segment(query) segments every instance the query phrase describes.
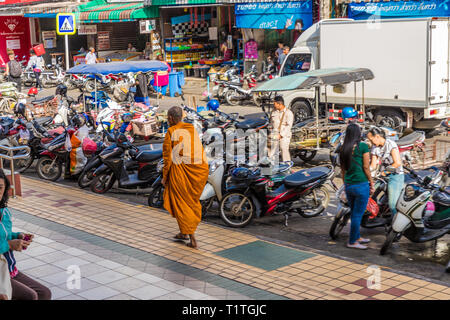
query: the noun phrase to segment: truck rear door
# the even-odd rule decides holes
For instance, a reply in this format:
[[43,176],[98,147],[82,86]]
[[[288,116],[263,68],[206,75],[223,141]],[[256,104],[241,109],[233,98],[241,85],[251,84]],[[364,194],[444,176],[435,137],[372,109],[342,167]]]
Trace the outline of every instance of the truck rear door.
[[430,39],[430,50],[429,73],[430,74],[429,81],[429,90],[430,104],[447,103],[449,100],[449,66],[448,62],[449,58],[449,21],[445,20],[431,20]]

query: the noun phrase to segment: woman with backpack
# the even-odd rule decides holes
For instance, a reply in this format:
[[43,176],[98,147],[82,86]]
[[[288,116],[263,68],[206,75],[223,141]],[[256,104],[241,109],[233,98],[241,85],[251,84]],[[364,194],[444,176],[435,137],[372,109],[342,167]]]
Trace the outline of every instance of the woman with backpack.
[[40,76],[42,68],[44,63],[42,57],[38,57],[33,49],[31,49],[30,52],[30,58],[28,62],[27,69],[32,69],[34,73],[36,80],[36,85],[39,89],[43,88],[40,80]]
[[5,73],[7,77],[8,81],[16,83],[17,89],[20,92],[22,88],[21,82],[22,68],[19,62],[15,60],[15,55],[13,50],[11,49],[7,49],[7,53],[10,61],[6,64],[6,71]]

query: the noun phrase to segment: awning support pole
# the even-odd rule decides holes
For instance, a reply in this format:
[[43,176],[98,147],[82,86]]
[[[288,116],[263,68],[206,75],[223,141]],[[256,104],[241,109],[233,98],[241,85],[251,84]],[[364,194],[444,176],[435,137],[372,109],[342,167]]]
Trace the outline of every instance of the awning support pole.
[[315,100],[316,118],[316,144],[317,150],[319,147],[319,137],[318,139],[319,131],[319,105],[320,91],[320,87],[316,86],[318,87],[315,87]]
[[365,93],[364,78],[362,81],[362,108],[363,116],[363,120],[365,120],[366,113],[365,112]]

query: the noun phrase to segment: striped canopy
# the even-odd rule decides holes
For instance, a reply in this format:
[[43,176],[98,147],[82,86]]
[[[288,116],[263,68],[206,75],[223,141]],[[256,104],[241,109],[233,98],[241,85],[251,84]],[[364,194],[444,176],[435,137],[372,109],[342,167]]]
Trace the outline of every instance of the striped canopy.
[[104,0],[95,0],[86,4],[78,6],[77,11],[75,12],[77,21],[85,23],[93,23],[134,21],[138,19],[150,19],[159,17],[159,11],[157,6],[144,7],[144,3],[108,3]]
[[179,5],[197,5],[210,4],[223,3],[226,1],[222,0],[151,0],[151,5],[158,6]]

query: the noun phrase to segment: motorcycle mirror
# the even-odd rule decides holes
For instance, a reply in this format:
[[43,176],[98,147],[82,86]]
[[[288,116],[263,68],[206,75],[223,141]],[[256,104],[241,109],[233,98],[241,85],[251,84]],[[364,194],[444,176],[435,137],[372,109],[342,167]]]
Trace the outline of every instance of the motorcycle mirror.
[[426,185],[430,184],[430,183],[432,180],[433,179],[429,176],[427,176],[423,179],[423,183]]
[[242,120],[246,119],[245,118],[244,116],[239,116],[238,118]]

